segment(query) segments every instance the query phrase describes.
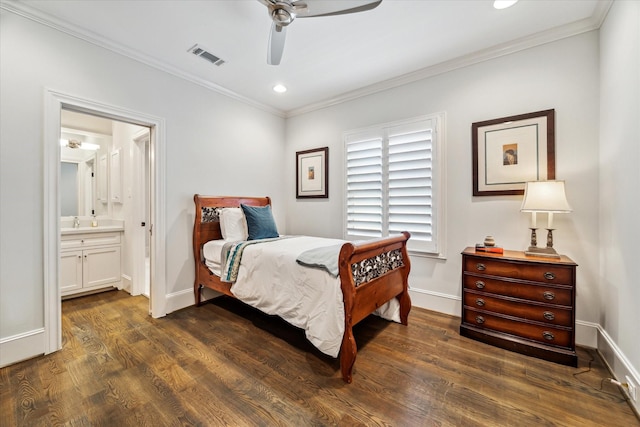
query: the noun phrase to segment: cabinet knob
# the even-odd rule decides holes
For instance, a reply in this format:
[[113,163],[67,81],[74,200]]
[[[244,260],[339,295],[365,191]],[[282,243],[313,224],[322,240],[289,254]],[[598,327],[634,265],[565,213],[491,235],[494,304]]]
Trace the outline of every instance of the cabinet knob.
[[476,281],[475,284],[476,288],[480,289],[484,289],[485,287],[485,283],[482,281]]
[[548,331],[544,331],[542,334],[543,338],[549,341],[553,341],[555,338],[554,334]]
[[550,280],[554,280],[556,276],[555,275],[553,272],[545,272],[544,275],[545,279]]
[[555,316],[553,312],[546,311],[543,313],[543,317],[547,320],[551,321],[555,319]]
[[479,263],[476,265],[476,269],[479,271],[485,271],[486,269],[486,268],[485,264],[481,263]]
[[485,320],[483,316],[476,316],[476,318],[475,319],[478,324],[482,324],[486,321]]
[[549,291],[545,291],[544,293],[543,291],[543,297],[547,300],[553,300],[555,298],[555,294],[553,292]]
[[476,304],[481,307],[483,307],[485,305],[485,301],[483,299],[479,298],[476,299]]

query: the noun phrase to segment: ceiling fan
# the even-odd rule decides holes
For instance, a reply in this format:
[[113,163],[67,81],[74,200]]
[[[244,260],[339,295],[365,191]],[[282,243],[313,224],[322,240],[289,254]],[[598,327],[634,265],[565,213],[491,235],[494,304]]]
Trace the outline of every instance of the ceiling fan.
[[273,22],[271,28],[269,39],[267,55],[267,62],[271,65],[276,65],[280,64],[284,48],[287,26],[293,22],[295,18],[300,18],[330,16],[347,14],[361,12],[373,9],[380,4],[383,0],[369,0],[353,1],[349,0],[339,1],[313,0],[257,0],[268,7],[268,12]]

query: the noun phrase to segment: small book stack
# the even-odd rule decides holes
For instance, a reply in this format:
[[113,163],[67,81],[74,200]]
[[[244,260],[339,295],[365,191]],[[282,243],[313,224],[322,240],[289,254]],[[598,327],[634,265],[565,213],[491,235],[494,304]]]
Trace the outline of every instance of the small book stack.
[[475,251],[478,252],[483,252],[499,254],[503,254],[505,252],[504,251],[502,247],[494,246],[487,246],[483,244],[476,244],[475,247]]

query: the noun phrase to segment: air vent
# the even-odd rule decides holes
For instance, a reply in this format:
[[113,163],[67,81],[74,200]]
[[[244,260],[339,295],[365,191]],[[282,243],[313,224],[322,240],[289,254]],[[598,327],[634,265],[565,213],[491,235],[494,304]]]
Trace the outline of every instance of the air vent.
[[197,56],[198,56],[212,63],[218,67],[226,62],[197,44],[187,50],[190,52]]

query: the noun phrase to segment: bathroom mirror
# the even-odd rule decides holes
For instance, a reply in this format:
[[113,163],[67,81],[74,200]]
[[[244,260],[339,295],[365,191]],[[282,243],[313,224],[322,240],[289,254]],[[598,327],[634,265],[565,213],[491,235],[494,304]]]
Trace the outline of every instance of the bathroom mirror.
[[99,216],[108,214],[108,169],[107,154],[109,149],[110,135],[99,134],[70,128],[61,128],[60,149],[60,192],[61,216],[65,217],[72,216],[89,216],[94,215]]

